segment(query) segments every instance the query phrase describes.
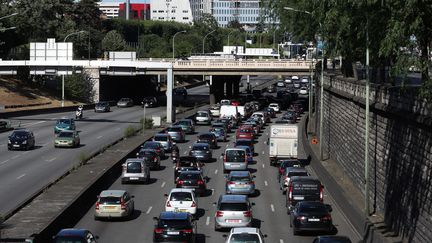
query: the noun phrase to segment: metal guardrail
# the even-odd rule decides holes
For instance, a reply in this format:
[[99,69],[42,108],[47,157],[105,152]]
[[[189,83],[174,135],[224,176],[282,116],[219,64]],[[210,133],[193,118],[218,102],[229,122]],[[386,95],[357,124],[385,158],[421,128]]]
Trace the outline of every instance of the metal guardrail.
[[243,69],[247,68],[260,69],[298,69],[310,70],[311,66],[311,61],[297,61],[275,60],[266,59],[264,60],[219,60],[215,59],[213,60],[178,60],[173,63],[173,69],[188,69],[192,68],[199,69],[237,69]]

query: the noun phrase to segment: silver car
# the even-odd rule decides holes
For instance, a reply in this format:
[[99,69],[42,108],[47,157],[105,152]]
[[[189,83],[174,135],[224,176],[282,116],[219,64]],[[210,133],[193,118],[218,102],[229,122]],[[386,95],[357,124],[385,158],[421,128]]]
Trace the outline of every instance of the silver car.
[[171,152],[172,148],[174,144],[172,139],[170,135],[168,134],[155,134],[153,138],[153,141],[158,142],[163,146],[165,152]]
[[226,243],[250,242],[257,243],[265,243],[264,238],[268,236],[267,235],[263,235],[260,230],[259,228],[243,227],[238,227],[240,228],[235,228],[231,229],[229,236],[227,238]]
[[226,193],[229,194],[246,194],[251,195],[255,193],[255,182],[253,181],[253,177],[250,173],[249,171],[231,171],[229,175],[226,178]]
[[248,162],[247,153],[245,149],[237,148],[229,148],[225,150],[225,153],[222,153],[223,159],[223,167],[224,173],[227,173],[227,171],[236,170],[244,171],[247,170],[248,166]]
[[252,225],[252,218],[251,203],[246,195],[221,195],[217,203],[217,210],[215,214],[214,227],[216,231],[223,228],[244,227],[248,227]]
[[130,107],[134,105],[134,103],[132,99],[128,98],[122,98],[117,102],[117,106],[120,107]]
[[150,162],[147,158],[137,158],[133,159],[127,159],[125,163],[122,166],[122,173],[121,180],[122,184],[126,183],[127,182],[140,182],[149,183],[150,179],[150,170],[149,166]]
[[134,211],[134,199],[133,201],[134,196],[129,195],[128,191],[122,190],[106,190],[101,192],[96,203],[95,208],[95,212],[94,216],[95,220],[102,218],[123,218],[132,216]]
[[196,125],[197,124],[201,124],[210,125],[212,121],[212,116],[210,112],[206,111],[198,111],[195,116]]
[[285,194],[290,182],[291,177],[296,176],[309,176],[309,174],[305,168],[301,167],[289,167],[285,169],[285,173],[281,176],[280,185],[280,190],[283,190],[283,194]]
[[166,129],[166,132],[170,135],[173,140],[173,141],[180,142],[185,142],[185,133],[182,128],[181,126],[171,126]]

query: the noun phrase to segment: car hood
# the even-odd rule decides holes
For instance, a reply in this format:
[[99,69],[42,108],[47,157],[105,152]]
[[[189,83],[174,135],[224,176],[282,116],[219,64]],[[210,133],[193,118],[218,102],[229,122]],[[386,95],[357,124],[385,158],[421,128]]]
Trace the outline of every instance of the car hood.
[[72,126],[68,124],[63,124],[62,122],[61,124],[57,124],[56,127],[59,128],[68,128]]
[[56,137],[55,140],[62,140],[71,141],[74,139],[71,137]]

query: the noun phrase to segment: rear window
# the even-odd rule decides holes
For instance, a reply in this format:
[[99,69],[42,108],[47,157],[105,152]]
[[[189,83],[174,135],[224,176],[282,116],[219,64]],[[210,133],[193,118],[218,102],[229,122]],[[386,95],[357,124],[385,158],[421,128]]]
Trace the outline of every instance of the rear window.
[[191,226],[190,222],[187,220],[165,220],[161,219],[159,222],[158,226],[160,227],[167,228],[183,229],[190,228]]
[[239,140],[237,141],[236,142],[236,146],[251,146],[253,144],[252,141],[243,140]]
[[310,205],[301,205],[298,210],[301,213],[323,213],[327,212],[327,208],[323,205],[320,205],[316,204],[312,205],[308,204]]
[[141,173],[141,163],[139,162],[130,162],[126,164],[128,165],[127,166],[126,171],[129,173]]
[[207,140],[215,138],[214,137],[214,135],[212,134],[201,134],[203,135],[199,135],[199,139],[207,139]]
[[245,160],[245,151],[243,150],[227,150],[226,153],[226,157],[227,161],[232,162],[244,162]]
[[173,201],[192,201],[192,197],[191,193],[187,192],[173,192],[175,193],[171,193],[171,197],[170,200]]
[[188,121],[179,121],[178,124],[181,125],[189,126],[190,124],[190,122]]
[[73,137],[74,134],[70,132],[60,132],[58,136],[59,137]]
[[143,147],[145,148],[149,148],[154,149],[159,148],[159,144],[157,143],[145,143]]
[[306,172],[289,172],[288,175],[288,177],[297,176],[308,176],[308,173]]
[[150,150],[145,150],[147,151],[140,151],[139,154],[141,156],[151,156],[155,155],[155,152]]
[[200,175],[201,174],[195,173],[181,173],[179,177],[182,180],[197,180],[201,178]]
[[192,148],[192,150],[201,150],[206,151],[204,150],[209,150],[208,146],[198,145],[194,145]]
[[120,204],[121,202],[121,198],[119,197],[100,197],[99,199],[99,203],[102,204]]
[[247,203],[221,203],[220,206],[219,210],[222,211],[248,211],[248,207]]
[[312,195],[316,195],[320,193],[320,185],[317,183],[309,183],[295,182],[297,183],[293,183],[293,194]]
[[178,132],[182,131],[182,128],[180,127],[171,127],[166,129],[168,130],[166,131],[171,132]]
[[210,115],[208,113],[204,112],[198,112],[196,116],[199,117],[207,117]]
[[299,161],[282,161],[280,167],[284,168],[291,167],[301,167],[301,165]]
[[54,243],[86,243],[89,242],[80,237],[70,236],[62,236],[60,237],[56,237]]
[[248,177],[241,177],[237,176],[233,176],[229,179],[232,181],[236,181],[249,182],[250,180],[250,178]]
[[239,129],[239,132],[242,133],[252,133],[251,129]]
[[168,141],[168,137],[166,136],[155,136],[154,139],[156,141]]
[[242,234],[242,233],[240,234],[233,234],[230,239],[229,243],[246,243],[244,242],[251,243],[260,243],[260,240],[257,234],[250,234],[246,233]]

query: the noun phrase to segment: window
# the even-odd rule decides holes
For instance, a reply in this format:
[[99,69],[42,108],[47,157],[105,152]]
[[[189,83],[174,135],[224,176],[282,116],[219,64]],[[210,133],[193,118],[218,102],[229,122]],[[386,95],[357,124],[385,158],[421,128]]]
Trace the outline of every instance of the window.
[[181,12],[185,13],[188,13],[188,10],[184,10]]
[[177,11],[174,9],[170,11],[172,12],[170,13],[175,13]]
[[157,11],[155,10],[151,11],[154,13],[157,13]]
[[183,20],[188,20],[190,18],[186,17],[183,17]]
[[164,17],[160,17],[157,19],[162,20],[164,19]]

